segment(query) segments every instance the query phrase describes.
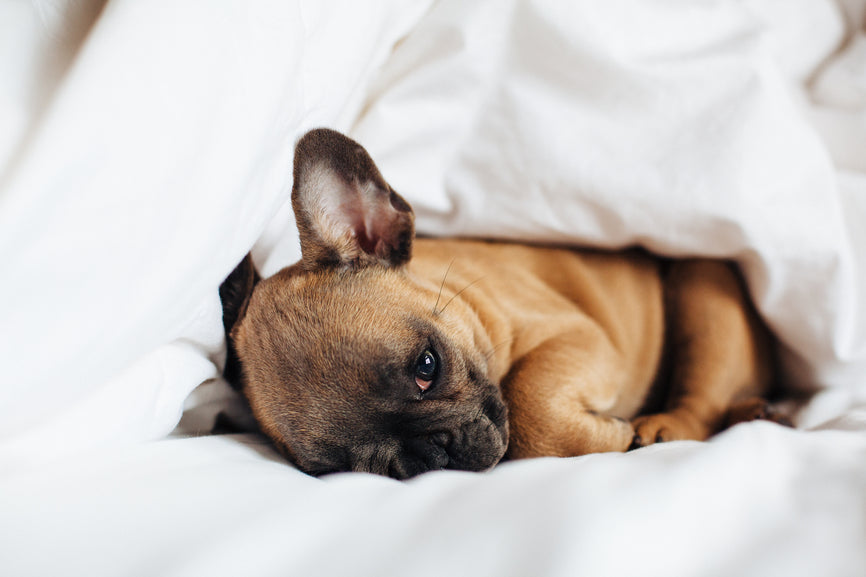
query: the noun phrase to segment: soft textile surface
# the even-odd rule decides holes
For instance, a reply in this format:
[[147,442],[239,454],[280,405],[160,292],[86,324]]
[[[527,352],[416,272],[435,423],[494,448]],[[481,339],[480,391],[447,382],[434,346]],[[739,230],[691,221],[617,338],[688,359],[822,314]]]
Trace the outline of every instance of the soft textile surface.
[[373,476],[337,475],[320,482],[289,468],[268,447],[249,439],[233,437],[190,438],[140,445],[123,452],[108,452],[64,466],[62,475],[22,474],[1,483],[4,519],[0,529],[3,575],[282,576],[288,575],[419,576],[465,575],[502,576],[646,575],[859,576],[866,569],[864,498],[866,447],[862,437],[836,431],[806,433],[760,424],[736,428],[709,444],[674,443],[627,454],[600,454],[578,459],[508,463],[487,474],[433,473],[405,483]]
[[[334,575],[543,575],[866,575],[866,127],[866,3],[861,0],[705,0],[322,2],[70,0],[0,3],[0,352],[0,572],[4,575]],[[297,240],[288,203],[292,146],[302,131],[321,124],[348,131],[368,148],[388,180],[414,205],[422,234],[487,236],[612,247],[638,243],[663,254],[730,257],[741,264],[758,308],[780,338],[788,387],[822,391],[798,414],[798,431],[763,423],[741,425],[709,443],[674,443],[628,453],[510,463],[484,474],[432,473],[406,484],[358,474],[314,480],[287,466],[257,436],[184,437],[208,431],[215,413],[237,403],[218,375],[223,353],[217,285],[249,249],[266,275],[298,258]]]

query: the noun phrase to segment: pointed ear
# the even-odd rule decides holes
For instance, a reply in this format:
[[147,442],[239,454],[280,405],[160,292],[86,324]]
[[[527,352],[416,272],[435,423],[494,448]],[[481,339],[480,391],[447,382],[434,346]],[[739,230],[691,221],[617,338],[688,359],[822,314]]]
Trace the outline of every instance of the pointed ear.
[[241,367],[234,343],[233,330],[244,316],[255,285],[259,282],[260,278],[254,267],[250,254],[247,254],[241,262],[219,287],[219,294],[223,309],[223,322],[227,345],[227,354],[225,367],[223,373],[227,381],[236,389],[241,389]]
[[329,129],[315,129],[304,135],[298,143],[295,151],[292,202],[300,236],[303,267],[308,270],[321,267],[354,268],[375,265],[394,267],[403,265],[410,259],[414,228],[414,214],[408,203],[389,186],[364,148],[344,135]]

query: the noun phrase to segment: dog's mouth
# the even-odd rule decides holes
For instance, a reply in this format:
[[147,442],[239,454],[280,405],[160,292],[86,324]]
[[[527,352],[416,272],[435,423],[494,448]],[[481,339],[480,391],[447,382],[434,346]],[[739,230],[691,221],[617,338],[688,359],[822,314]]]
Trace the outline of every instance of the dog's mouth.
[[465,408],[436,414],[433,422],[421,417],[407,420],[397,429],[385,434],[367,438],[365,442],[351,441],[343,437],[339,443],[318,443],[304,451],[291,451],[285,439],[276,438],[276,445],[287,459],[304,472],[316,476],[340,472],[366,472],[404,480],[427,472],[439,470],[485,471],[494,467],[505,456],[509,438],[508,409],[498,394],[494,393],[484,399],[471,415],[466,416]]
[[440,470],[456,470],[479,472],[491,469],[504,457],[508,446],[508,429],[507,412],[504,407],[495,409],[491,414],[481,413],[475,418],[464,421],[460,426],[427,435],[415,436],[399,441],[395,439],[371,444],[333,450],[332,455],[343,454],[343,458],[321,462],[321,454],[315,460],[300,462],[283,442],[277,445],[283,455],[298,468],[314,476],[340,472],[364,472],[387,476],[399,480],[405,480],[428,472]]
[[483,404],[480,410],[472,417],[463,421],[457,426],[448,431],[413,437],[404,442],[402,449],[389,464],[387,475],[399,479],[406,479],[428,471],[445,469],[471,471],[485,471],[496,465],[504,457],[508,443],[508,422],[506,405],[497,397],[490,397]]

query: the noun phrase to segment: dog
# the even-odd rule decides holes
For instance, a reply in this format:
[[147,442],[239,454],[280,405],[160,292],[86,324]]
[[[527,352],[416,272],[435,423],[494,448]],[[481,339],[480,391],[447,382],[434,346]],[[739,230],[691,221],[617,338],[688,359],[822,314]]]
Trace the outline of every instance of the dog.
[[302,260],[262,280],[248,255],[220,287],[228,347],[225,375],[244,395],[260,428],[287,459],[309,475],[358,470],[403,479],[437,469],[488,470],[502,460],[628,450],[665,441],[685,439],[703,440],[732,423],[759,418],[777,420],[764,397],[775,383],[773,338],[753,309],[736,268],[731,263],[703,259],[665,260],[638,249],[610,252],[476,240],[415,238],[413,208],[387,183],[362,145],[331,129],[316,129],[305,134],[296,145],[291,198],[300,238]]

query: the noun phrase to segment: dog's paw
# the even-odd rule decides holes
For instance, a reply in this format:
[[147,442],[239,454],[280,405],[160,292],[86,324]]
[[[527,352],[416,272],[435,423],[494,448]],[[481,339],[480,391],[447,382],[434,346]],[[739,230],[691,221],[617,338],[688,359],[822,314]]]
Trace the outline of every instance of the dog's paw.
[[668,412],[639,417],[632,421],[635,433],[629,450],[635,449],[657,443],[678,440],[705,440],[710,434],[709,427],[687,412]]
[[750,398],[732,405],[725,416],[724,429],[740,423],[758,420],[764,420],[771,421],[784,426],[793,427],[793,423],[788,416],[777,410],[766,400],[761,398]]
[[600,450],[605,452],[609,451],[624,452],[630,450],[630,445],[633,441],[635,432],[631,422],[623,418],[611,416],[607,418],[610,425],[610,434],[608,438],[608,445]]

